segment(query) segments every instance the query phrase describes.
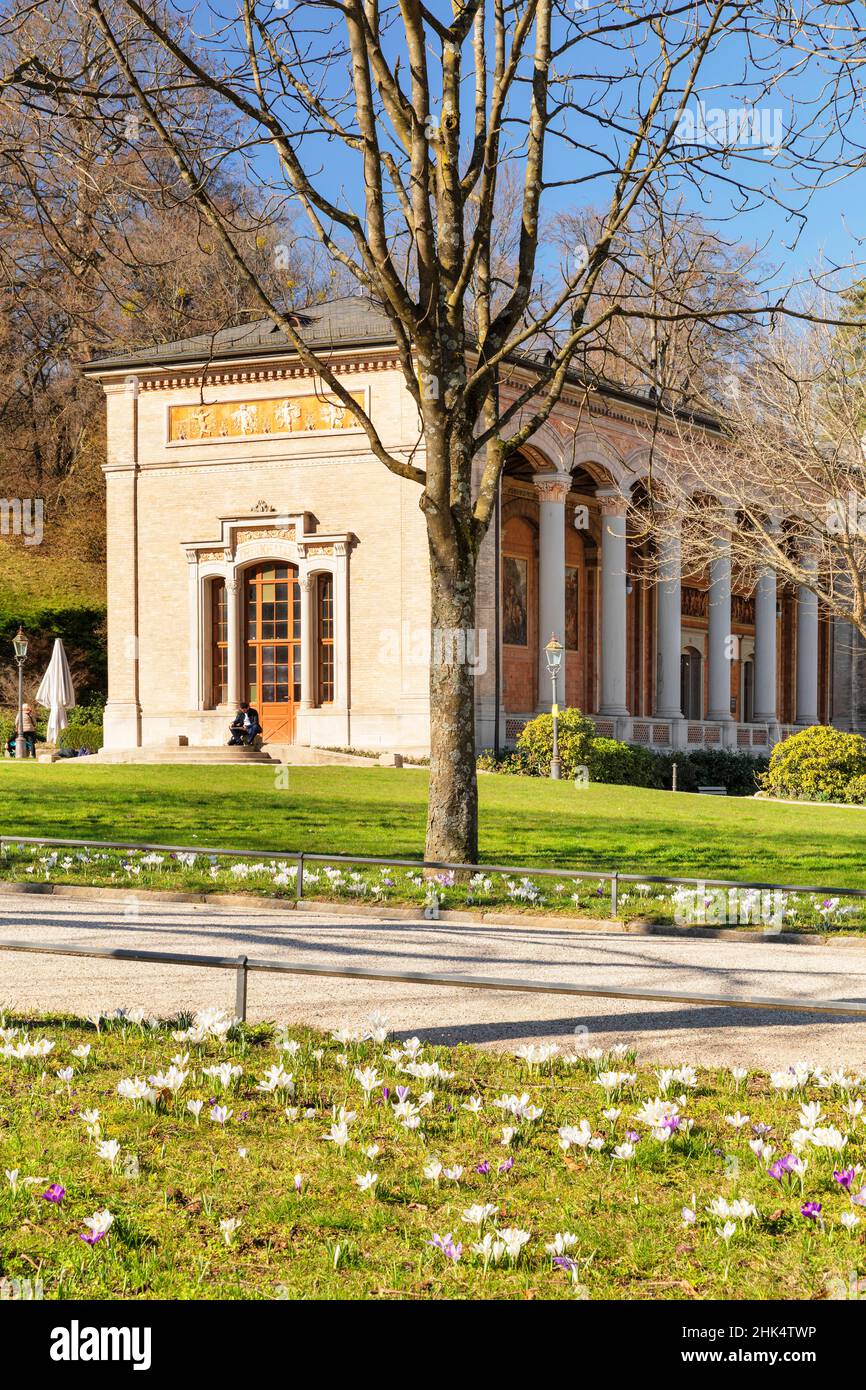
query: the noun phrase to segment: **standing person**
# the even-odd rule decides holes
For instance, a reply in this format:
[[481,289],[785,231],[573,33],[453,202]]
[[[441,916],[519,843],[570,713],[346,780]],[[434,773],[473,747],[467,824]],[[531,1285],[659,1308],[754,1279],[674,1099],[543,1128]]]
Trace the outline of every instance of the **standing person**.
[[21,716],[16,714],[16,735],[21,734],[24,739],[26,756],[35,757],[36,725],[30,704],[24,703]]
[[261,734],[262,730],[257,710],[244,700],[230,726],[231,737],[229,741],[229,746],[236,746],[244,743],[248,745],[254,741],[255,737]]

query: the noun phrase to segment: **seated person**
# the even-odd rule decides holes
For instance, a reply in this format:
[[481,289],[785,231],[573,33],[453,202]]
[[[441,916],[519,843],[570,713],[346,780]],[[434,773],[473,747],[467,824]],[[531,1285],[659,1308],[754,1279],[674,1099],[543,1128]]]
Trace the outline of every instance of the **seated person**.
[[262,731],[257,710],[250,706],[249,702],[243,700],[237,713],[230,726],[231,737],[229,741],[229,746],[237,746],[243,744],[251,744]]

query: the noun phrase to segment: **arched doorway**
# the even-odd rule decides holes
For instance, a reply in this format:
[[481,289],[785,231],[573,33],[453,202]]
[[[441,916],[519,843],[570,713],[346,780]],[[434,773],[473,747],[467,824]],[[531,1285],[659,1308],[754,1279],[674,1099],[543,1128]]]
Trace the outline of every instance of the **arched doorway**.
[[694,647],[688,645],[681,655],[681,709],[684,717],[693,720],[703,719],[703,689],[702,654]]
[[290,743],[294,737],[296,707],[301,697],[301,594],[296,566],[281,562],[263,562],[244,572],[244,623],[245,645],[244,688],[246,699],[258,709],[266,739],[271,742]]

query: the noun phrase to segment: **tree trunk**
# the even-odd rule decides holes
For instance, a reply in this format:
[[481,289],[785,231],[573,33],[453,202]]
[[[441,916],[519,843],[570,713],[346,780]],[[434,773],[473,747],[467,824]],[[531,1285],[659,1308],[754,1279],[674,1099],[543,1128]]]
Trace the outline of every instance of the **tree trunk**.
[[476,595],[476,554],[472,542],[454,529],[444,540],[435,525],[428,527],[431,585],[430,734],[431,757],[426,848],[426,859],[449,862],[476,863],[478,843],[474,718],[474,676],[482,653],[475,627]]

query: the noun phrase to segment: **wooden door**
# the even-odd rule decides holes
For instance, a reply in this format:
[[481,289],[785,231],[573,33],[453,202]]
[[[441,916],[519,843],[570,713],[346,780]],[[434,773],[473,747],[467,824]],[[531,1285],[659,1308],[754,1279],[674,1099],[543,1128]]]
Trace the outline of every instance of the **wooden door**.
[[288,743],[294,740],[296,707],[301,697],[301,594],[295,567],[285,563],[265,562],[247,571],[244,578],[245,618],[245,697],[259,712],[266,741]]

